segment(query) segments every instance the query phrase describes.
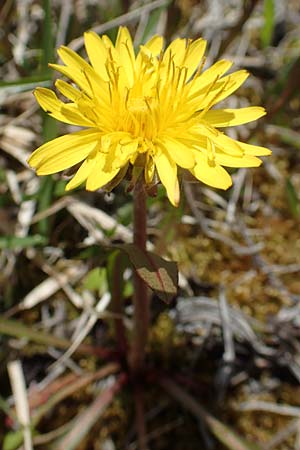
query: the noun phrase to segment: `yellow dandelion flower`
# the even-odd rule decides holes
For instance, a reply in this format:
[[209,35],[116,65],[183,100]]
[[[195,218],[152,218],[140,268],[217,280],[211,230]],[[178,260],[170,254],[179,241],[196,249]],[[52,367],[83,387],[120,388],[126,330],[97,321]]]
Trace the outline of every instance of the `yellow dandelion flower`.
[[35,96],[41,107],[53,117],[66,123],[87,128],[57,138],[44,144],[34,151],[29,160],[29,165],[36,169],[38,175],[45,175],[62,171],[82,162],[81,166],[66,187],[69,191],[85,182],[87,190],[97,190],[116,178],[119,182],[131,165],[141,168],[146,184],[151,184],[156,173],[166,190],[169,199],[175,207],[179,201],[178,166],[188,170],[199,180],[216,188],[227,189],[232,183],[230,175],[223,167],[256,167],[262,163],[258,157],[271,154],[268,149],[233,140],[218,129],[243,124],[256,120],[266,114],[262,107],[248,107],[237,109],[210,109],[238,89],[249,75],[244,69],[225,75],[232,65],[231,61],[221,60],[203,72],[206,41],[200,38],[195,41],[177,38],[163,51],[163,37],[156,36],[140,47],[136,56],[128,28],[120,27],[115,46],[107,36],[100,37],[91,31],[84,34],[85,46],[91,65],[69,48],[63,46],[57,51],[64,65],[50,64],[52,68],[72,80],[72,84],[58,79],[55,84],[57,90],[70,101],[63,103],[52,90],[37,87]]

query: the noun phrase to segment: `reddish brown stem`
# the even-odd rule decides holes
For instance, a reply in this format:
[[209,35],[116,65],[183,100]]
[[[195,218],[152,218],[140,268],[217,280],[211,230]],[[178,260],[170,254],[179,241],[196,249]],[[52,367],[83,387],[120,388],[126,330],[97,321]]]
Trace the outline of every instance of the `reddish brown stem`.
[[111,290],[112,298],[111,302],[112,306],[112,312],[116,314],[117,317],[114,320],[115,330],[118,349],[119,352],[122,356],[126,354],[127,348],[127,342],[125,329],[122,317],[124,313],[123,304],[122,292],[123,288],[123,278],[122,257],[121,253],[118,253],[114,260],[113,272],[112,277],[112,286]]
[[147,443],[147,435],[145,423],[144,402],[143,397],[143,393],[139,385],[138,385],[136,386],[135,387],[134,393],[135,407],[135,413],[136,427],[138,442],[138,449],[141,450],[148,450]]
[[[134,277],[134,292],[133,296],[134,314],[134,324],[132,344],[131,350],[129,354],[129,366],[133,374],[137,374],[142,371],[145,357],[145,350],[148,336],[149,320],[149,299],[147,286],[139,276],[135,272]],[[142,178],[140,178],[136,184],[134,190],[134,208],[133,215],[134,237],[134,244],[142,250],[146,250],[146,241],[147,237],[146,230],[146,195]]]

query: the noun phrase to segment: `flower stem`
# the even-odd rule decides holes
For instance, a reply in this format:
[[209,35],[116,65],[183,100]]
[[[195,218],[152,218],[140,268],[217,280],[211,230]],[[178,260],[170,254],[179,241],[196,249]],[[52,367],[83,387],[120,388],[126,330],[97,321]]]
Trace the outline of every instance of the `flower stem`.
[[148,450],[147,441],[147,435],[145,423],[144,403],[143,392],[140,387],[137,383],[134,390],[135,412],[136,415],[135,422],[137,434],[138,446],[139,450]]
[[118,348],[119,356],[123,357],[126,353],[127,349],[127,342],[126,333],[122,317],[124,313],[123,308],[124,307],[122,293],[123,295],[123,275],[124,269],[122,263],[122,254],[119,252],[114,255],[112,271],[111,303],[111,310],[116,316],[114,320],[116,339]]
[[[132,345],[128,362],[132,373],[136,374],[142,371],[145,355],[145,349],[148,337],[149,319],[149,299],[147,286],[141,278],[134,272],[134,291],[133,295],[134,315],[134,324]],[[133,195],[134,199],[133,224],[134,230],[134,244],[142,250],[146,250],[146,239],[147,241],[146,224],[147,220],[146,213],[146,195],[142,177],[140,177],[135,186]]]

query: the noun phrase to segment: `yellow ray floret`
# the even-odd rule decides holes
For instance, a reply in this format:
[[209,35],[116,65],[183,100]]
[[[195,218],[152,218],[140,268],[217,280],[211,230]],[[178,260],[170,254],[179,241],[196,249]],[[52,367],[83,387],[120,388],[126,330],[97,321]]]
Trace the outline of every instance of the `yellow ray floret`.
[[120,27],[115,45],[106,35],[101,37],[91,31],[84,34],[85,45],[90,64],[69,48],[63,46],[57,51],[64,65],[52,64],[49,65],[70,79],[71,83],[61,80],[55,81],[56,88],[68,101],[62,102],[53,91],[45,88],[36,88],[35,96],[40,105],[49,115],[63,122],[87,129],[62,136],[43,145],[33,152],[28,162],[41,175],[56,173],[81,163],[80,167],[67,185],[66,190],[75,188],[85,182],[87,190],[97,190],[116,178],[119,182],[130,165],[142,167],[146,184],[152,183],[155,172],[165,188],[169,199],[173,205],[178,206],[180,194],[178,179],[178,167],[188,170],[199,180],[212,187],[227,189],[232,183],[230,175],[223,167],[257,167],[261,162],[258,156],[265,156],[271,153],[268,149],[231,139],[222,132],[222,128],[244,124],[258,119],[266,113],[262,107],[248,107],[237,109],[211,109],[218,103],[238,89],[249,75],[243,70],[227,74],[232,65],[231,61],[221,60],[204,71],[206,41],[200,38],[195,41],[177,38],[163,52],[163,38],[155,35],[135,53],[128,28]]

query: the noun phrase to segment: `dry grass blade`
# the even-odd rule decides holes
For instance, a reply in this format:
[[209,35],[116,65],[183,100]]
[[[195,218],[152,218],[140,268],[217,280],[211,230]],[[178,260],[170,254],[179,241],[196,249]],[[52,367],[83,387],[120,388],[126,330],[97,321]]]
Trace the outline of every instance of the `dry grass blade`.
[[116,237],[128,242],[132,240],[132,233],[124,226],[119,224],[114,218],[97,208],[88,205],[78,200],[74,199],[71,203],[67,208],[69,212],[73,215],[78,222],[89,231],[91,235],[95,240],[96,242],[105,240],[102,232],[97,227],[104,230],[109,231],[114,230],[115,236]]
[[[94,373],[81,376],[78,377],[72,382],[67,386],[65,386],[52,395],[47,402],[39,407],[34,413],[33,418],[36,423],[56,405],[68,397],[81,390],[94,381],[102,379],[119,371],[120,367],[117,363],[111,363],[103,367]],[[47,388],[42,392],[40,393],[41,397],[48,398],[48,390]]]
[[227,301],[224,289],[222,289],[220,293],[219,301],[220,307],[220,314],[222,322],[223,333],[224,347],[223,360],[227,363],[232,363],[235,358],[235,352],[233,334],[231,325],[230,321],[229,310]]
[[[220,308],[218,300],[208,297],[194,297],[189,299],[179,298],[177,304],[178,320],[181,325],[185,326],[192,332],[199,330],[204,322],[213,325],[222,326],[222,318],[220,314]],[[271,356],[276,354],[275,350],[270,347],[267,347],[261,340],[258,334],[256,334],[253,328],[264,331],[264,324],[252,319],[237,308],[228,305],[227,312],[232,335],[238,339],[249,343],[255,350],[261,354]]]
[[83,323],[81,328],[78,332],[73,338],[73,342],[65,353],[54,363],[52,367],[56,367],[62,364],[76,351],[79,346],[89,333],[97,321],[99,316],[102,314],[107,307],[110,301],[110,293],[105,293],[94,308],[92,310],[90,314],[89,314],[85,323]]
[[[263,450],[270,450],[277,447],[290,437],[292,435],[296,433],[299,429],[300,421],[299,423],[299,418],[290,421],[290,422],[287,426],[282,429],[281,429],[263,446]],[[296,450],[296,446],[295,449]]]
[[[39,330],[34,330],[29,326],[24,325],[20,321],[10,320],[0,316],[0,334],[4,334],[15,337],[24,338],[28,339],[28,340],[48,346],[53,346],[62,349],[68,349],[72,343],[66,339],[60,338],[51,334],[46,333]],[[81,344],[76,348],[76,352],[85,355],[98,355],[101,359],[101,357],[105,358],[111,355],[110,351],[98,347],[94,347],[87,344]]]
[[191,187],[189,183],[185,183],[184,188],[187,201],[194,215],[197,222],[200,226],[203,233],[210,238],[221,242],[225,244],[234,251],[237,255],[249,255],[256,254],[262,248],[261,244],[254,244],[250,246],[245,246],[240,244],[230,237],[224,235],[224,234],[215,231],[209,226],[208,221],[204,214],[197,206],[195,198]]
[[21,362],[17,360],[18,361],[13,361],[8,364],[8,371],[12,388],[16,411],[18,421],[23,428],[24,450],[33,450],[32,441],[31,431],[30,427],[31,425],[29,409],[24,376],[21,364]]
[[[19,309],[30,309],[40,303],[44,301],[50,297],[56,292],[60,289],[65,290],[69,283],[75,283],[85,275],[88,269],[82,265],[74,265],[68,268],[64,273],[57,273],[52,269],[51,271],[53,275],[41,283],[25,296],[25,298],[21,301],[19,305]],[[75,306],[83,306],[77,303],[75,299]]]
[[267,411],[272,413],[281,415],[294,416],[300,418],[300,408],[294,406],[282,404],[276,404],[269,402],[262,401],[256,400],[252,400],[250,401],[241,403],[238,407],[238,410],[243,411]]
[[113,384],[99,393],[95,400],[82,412],[78,414],[74,422],[71,430],[55,446],[55,450],[73,450],[77,448],[83,438],[85,437],[92,427],[99,419],[103,413],[126,382],[127,378],[125,374],[121,374]]
[[[104,33],[109,30],[115,27],[122,26],[134,20],[139,19],[142,15],[155,9],[160,8],[169,4],[170,0],[154,0],[134,10],[113,19],[103,24],[93,27],[92,30],[97,33],[100,34]],[[76,51],[81,48],[84,42],[83,38],[81,37],[72,41],[69,45],[72,49]]]

